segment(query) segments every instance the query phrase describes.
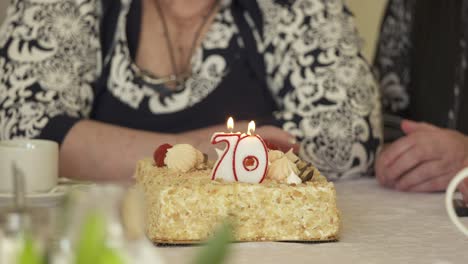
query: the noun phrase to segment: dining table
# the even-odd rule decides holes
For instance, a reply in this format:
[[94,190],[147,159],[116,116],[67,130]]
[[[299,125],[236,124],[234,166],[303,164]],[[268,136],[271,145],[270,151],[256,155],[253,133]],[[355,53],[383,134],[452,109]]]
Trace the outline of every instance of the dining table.
[[[468,238],[461,233],[450,220],[445,208],[445,193],[415,193],[401,192],[385,188],[378,184],[375,178],[363,178],[350,180],[342,180],[335,182],[337,201],[341,221],[339,239],[332,242],[251,242],[233,243],[229,245],[227,259],[223,264],[245,264],[249,263],[262,264],[284,263],[288,264],[301,263],[385,263],[393,264],[400,263],[430,263],[435,264],[468,263]],[[155,245],[151,250],[162,259],[164,264],[191,264],[202,247],[193,245],[161,246]],[[71,183],[67,181],[61,183],[58,190],[74,188],[85,191],[92,185]],[[47,199],[35,200],[41,208],[48,208],[57,209],[56,199],[52,196]],[[461,222],[468,227],[468,217],[460,217]],[[5,200],[0,198],[0,209],[4,204]]]
[[[401,192],[385,188],[379,185],[374,178],[365,178],[357,180],[343,180],[335,183],[338,207],[341,213],[341,227],[339,239],[333,242],[319,243],[271,242],[247,242],[230,244],[226,264],[244,264],[251,263],[260,264],[285,263],[289,264],[300,263],[429,263],[437,264],[468,263],[468,239],[452,223],[447,214],[444,203],[445,196],[444,192],[436,193],[415,193]],[[164,259],[171,264],[189,264],[199,250],[199,246],[168,246],[157,248]],[[460,218],[464,224],[468,225],[468,218]]]

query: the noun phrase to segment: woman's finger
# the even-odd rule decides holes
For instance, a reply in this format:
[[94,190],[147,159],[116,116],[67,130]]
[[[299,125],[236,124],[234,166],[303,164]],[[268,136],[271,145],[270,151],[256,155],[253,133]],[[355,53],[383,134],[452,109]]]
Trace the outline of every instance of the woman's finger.
[[443,171],[443,167],[441,161],[437,160],[430,161],[424,162],[418,166],[414,168],[401,177],[396,183],[395,186],[396,189],[402,191],[406,191],[415,186],[424,182],[445,174],[446,172]]
[[428,155],[422,146],[413,146],[407,151],[401,154],[390,166],[386,167],[384,173],[385,177],[385,181],[391,186],[395,186],[395,185],[400,179],[402,177],[411,170],[415,168],[427,160]]
[[386,168],[384,165],[384,160],[382,159],[382,155],[379,155],[377,158],[375,165],[375,171],[376,177],[378,181],[381,185],[386,186],[388,187],[385,180],[385,173]]
[[409,120],[403,120],[401,123],[401,128],[405,134],[409,134],[417,131],[420,130],[434,131],[434,130],[438,129],[437,127],[427,123],[421,122],[417,122]]
[[414,138],[409,136],[406,136],[399,139],[390,145],[380,154],[381,156],[380,158],[383,166],[386,167],[390,166],[399,156],[406,152],[412,147],[416,144],[416,142]]
[[442,175],[438,177],[432,178],[426,181],[419,184],[415,185],[408,189],[408,191],[417,192],[426,192],[443,191],[446,189],[449,183],[453,176],[452,174],[445,174],[447,175]]
[[387,147],[380,153],[378,158],[378,162],[376,166],[377,171],[376,172],[380,182],[385,186],[390,187],[394,183],[389,179],[387,178],[388,174],[387,175],[387,170],[395,161],[401,155],[406,152],[416,144],[415,138],[410,136],[406,136],[399,139]]

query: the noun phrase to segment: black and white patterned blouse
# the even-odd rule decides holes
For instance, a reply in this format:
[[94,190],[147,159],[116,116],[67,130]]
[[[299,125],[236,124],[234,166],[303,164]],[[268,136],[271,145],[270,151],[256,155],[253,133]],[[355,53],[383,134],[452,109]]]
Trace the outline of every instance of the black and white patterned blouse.
[[0,139],[23,137],[51,138],[60,142],[74,123],[86,118],[137,129],[165,132],[179,132],[225,122],[227,116],[232,115],[238,120],[254,119],[261,123],[278,125],[301,140],[300,155],[314,164],[331,179],[356,177],[370,173],[381,139],[380,110],[378,90],[368,65],[359,53],[359,41],[352,17],[341,0],[308,0],[286,1],[264,0],[222,0],[220,9],[191,61],[193,73],[181,91],[156,90],[147,85],[134,62],[139,32],[141,13],[141,1],[120,0],[13,0],[0,32]]
[[468,94],[467,76],[468,7],[468,0],[449,1],[441,0],[435,1],[413,0],[389,0],[382,24],[375,62],[375,67],[380,83],[384,111],[407,118],[431,123],[441,127],[456,129],[468,135]]

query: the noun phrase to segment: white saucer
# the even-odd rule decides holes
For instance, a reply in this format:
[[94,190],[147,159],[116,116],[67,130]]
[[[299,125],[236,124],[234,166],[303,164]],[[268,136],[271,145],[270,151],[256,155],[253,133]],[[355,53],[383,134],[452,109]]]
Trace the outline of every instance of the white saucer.
[[[66,194],[67,187],[63,186],[57,186],[48,192],[44,193],[32,193],[26,194],[26,201],[27,205],[54,205],[61,201],[61,200]],[[0,206],[7,205],[11,206],[13,201],[13,193],[0,193]]]

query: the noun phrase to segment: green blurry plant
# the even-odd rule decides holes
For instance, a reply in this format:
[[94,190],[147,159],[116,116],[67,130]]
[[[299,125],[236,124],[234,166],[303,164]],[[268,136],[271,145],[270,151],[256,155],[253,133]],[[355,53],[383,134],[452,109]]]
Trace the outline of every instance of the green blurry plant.
[[228,255],[229,251],[229,245],[233,240],[233,236],[232,227],[229,223],[225,222],[219,229],[215,234],[215,236],[207,242],[207,244],[200,250],[195,259],[194,264],[220,264],[224,262]]
[[[84,218],[83,222],[74,251],[74,264],[126,264],[127,262],[123,255],[115,249],[107,246],[106,221],[106,217],[100,212],[96,210],[88,213]],[[229,252],[229,245],[233,240],[233,229],[231,224],[225,221],[218,229],[213,237],[202,247],[194,259],[193,264],[221,264],[225,262]],[[24,235],[23,240],[23,245],[17,255],[17,264],[46,264],[45,259],[38,248],[36,242],[31,236]]]
[[23,244],[23,245],[19,252],[17,260],[17,264],[41,264],[45,263],[44,259],[40,252],[39,251],[35,242],[29,235],[24,235],[22,240]]
[[105,217],[101,214],[97,212],[90,212],[85,218],[77,245],[76,252],[75,264],[124,264],[125,262],[120,254],[116,250],[111,248],[106,245],[106,226]]

